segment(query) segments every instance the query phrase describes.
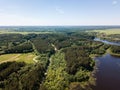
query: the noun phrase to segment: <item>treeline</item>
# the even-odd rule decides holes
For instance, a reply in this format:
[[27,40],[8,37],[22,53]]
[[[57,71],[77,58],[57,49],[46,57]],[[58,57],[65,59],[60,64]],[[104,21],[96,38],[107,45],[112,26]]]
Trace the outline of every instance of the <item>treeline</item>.
[[0,54],[13,53],[24,53],[33,51],[32,48],[32,44],[31,46],[30,42],[28,42],[31,38],[35,38],[36,36],[36,34],[30,34],[26,35],[18,34],[0,34]]
[[111,48],[110,48],[112,52],[112,53],[119,54],[120,54],[120,46],[111,46]]
[[110,45],[109,45],[102,43],[101,44],[100,43],[96,44],[96,46],[92,47],[91,46],[91,50],[90,54],[102,55],[105,54],[107,49],[110,48]]
[[46,53],[49,53],[50,54],[54,53],[54,49],[50,43],[46,40],[42,39],[39,37],[36,38],[31,40],[31,41],[35,47],[35,49],[36,49],[38,53],[44,53],[42,54]]
[[33,51],[30,43],[27,42],[30,41],[31,41],[35,47],[38,52],[41,53],[54,53],[54,48],[50,45],[53,44],[58,48],[56,49],[59,49],[69,47],[76,44],[81,40],[79,39],[93,39],[94,37],[94,36],[84,32],[64,32],[66,33],[61,33],[55,34],[57,33],[49,34],[29,34],[25,35],[19,34],[1,34],[0,37],[0,54],[9,53],[22,53],[29,52]]
[[70,74],[74,75],[74,73],[75,75],[77,71],[81,68],[88,70],[91,70],[92,72],[93,68],[94,65],[91,66],[91,62],[93,62],[91,58],[90,59],[89,54],[86,53],[88,52],[85,52],[84,48],[80,47],[73,47],[71,48],[67,48],[65,51],[65,58],[67,65],[66,71]]
[[113,34],[105,36],[109,38],[104,38],[107,39],[109,41],[115,42],[119,43],[120,41],[120,34]]
[[[89,57],[90,53],[86,50],[89,49],[83,46],[77,46],[75,47],[70,47],[63,50],[65,53],[66,67],[65,71],[69,74],[69,90],[88,90],[92,87],[89,87],[93,84],[88,81],[92,81],[90,79],[92,78],[91,73],[93,71],[95,63],[96,62]],[[90,83],[85,86],[80,83],[83,82]]]
[[81,41],[83,40],[83,44],[85,41],[91,40],[95,37],[94,36],[90,34],[83,32],[66,32],[66,34],[65,35],[61,37],[57,37],[54,43],[57,48],[59,49],[73,46],[74,45],[80,45],[81,44],[82,45]]
[[[26,53],[34,51],[33,50],[32,44],[29,42],[25,42],[21,44],[16,46],[13,45],[9,46],[9,48],[5,50],[5,53]],[[11,44],[12,44],[12,43],[11,42]]]
[[18,34],[0,34],[0,46],[7,46],[9,44],[7,43],[14,42],[16,44],[18,44],[25,41],[24,37],[22,36],[24,35]]
[[106,40],[119,43],[120,41],[120,34],[112,34],[108,35],[104,33],[99,33],[98,32],[97,37],[99,37]]

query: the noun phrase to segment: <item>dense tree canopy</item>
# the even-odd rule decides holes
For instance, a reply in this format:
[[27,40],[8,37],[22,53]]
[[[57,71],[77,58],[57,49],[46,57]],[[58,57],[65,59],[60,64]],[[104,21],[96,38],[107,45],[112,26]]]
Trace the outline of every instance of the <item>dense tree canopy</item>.
[[[0,34],[0,54],[22,53],[34,52],[37,56],[33,59],[36,62],[32,64],[27,64],[23,62],[8,62],[0,64],[0,89],[11,90],[85,90],[90,88],[88,83],[88,86],[84,86],[82,83],[84,82],[89,83],[91,76],[92,78],[91,74],[93,70],[95,65],[95,61],[93,60],[92,60],[91,56],[97,55],[101,55],[105,54],[107,50],[109,50],[113,53],[115,53],[120,54],[120,47],[118,46],[113,46],[107,45],[101,42],[95,41],[93,40],[95,37],[97,33],[78,31],[71,30],[71,31],[62,30],[59,28],[55,30],[59,33],[55,33],[33,34],[28,34],[24,35],[20,34]],[[119,35],[111,35],[107,37],[114,37],[119,38]]]

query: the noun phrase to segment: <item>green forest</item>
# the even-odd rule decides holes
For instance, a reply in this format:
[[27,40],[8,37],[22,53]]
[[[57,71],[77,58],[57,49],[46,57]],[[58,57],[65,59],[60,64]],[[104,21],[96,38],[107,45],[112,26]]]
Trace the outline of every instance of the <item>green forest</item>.
[[[106,54],[109,51],[111,55],[115,55],[120,56],[120,46],[110,45],[98,41],[94,41],[94,38],[102,36],[104,34],[93,32],[88,32],[81,30],[82,31],[76,30],[69,30],[71,31],[63,30],[59,31],[59,29],[57,33],[54,31],[49,31],[52,33],[41,33],[35,34],[37,33],[19,34],[12,33],[10,34],[0,34],[0,56],[2,55],[15,54],[23,54],[32,53],[36,55],[37,56],[33,59],[35,63],[28,63],[15,61],[11,61],[2,63],[0,61],[0,90],[92,90],[92,88],[91,87],[95,85],[95,78],[93,74],[95,66],[95,62],[94,57],[95,57]],[[106,36],[108,37],[115,38],[113,37],[119,38],[120,35],[114,34]],[[115,41],[112,38],[111,41]]]

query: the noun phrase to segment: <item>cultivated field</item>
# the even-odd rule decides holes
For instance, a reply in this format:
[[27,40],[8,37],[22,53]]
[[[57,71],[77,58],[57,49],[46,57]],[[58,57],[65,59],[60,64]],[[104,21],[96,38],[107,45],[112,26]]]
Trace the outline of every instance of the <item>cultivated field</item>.
[[32,53],[28,53],[26,54],[10,54],[0,55],[0,63],[11,61],[24,62],[28,63],[29,64],[34,63],[33,58],[37,55],[35,55]]

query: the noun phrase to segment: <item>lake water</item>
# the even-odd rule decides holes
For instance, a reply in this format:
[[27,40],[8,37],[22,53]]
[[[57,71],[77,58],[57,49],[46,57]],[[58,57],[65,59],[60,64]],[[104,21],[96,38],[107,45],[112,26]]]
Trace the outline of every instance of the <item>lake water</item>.
[[[96,81],[96,86],[92,88],[94,89],[92,90],[120,90],[120,57],[111,56],[110,54],[107,54],[101,57],[97,57],[95,60],[97,61],[97,65],[98,71],[97,70],[95,77],[96,75],[97,80]],[[111,42],[106,41],[104,40],[100,40],[100,39],[98,40],[107,44],[118,45],[119,45],[119,44]]]
[[120,58],[109,55],[111,54],[107,54],[104,56],[96,58],[97,62],[98,72],[97,70],[96,76],[97,80],[96,82],[96,86],[92,89],[95,90],[120,90]]

